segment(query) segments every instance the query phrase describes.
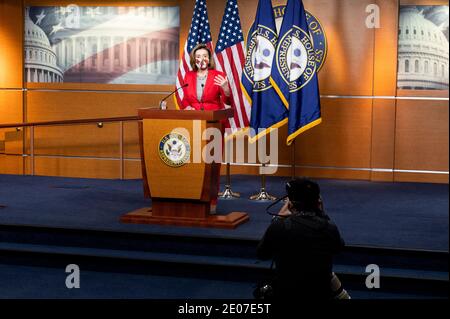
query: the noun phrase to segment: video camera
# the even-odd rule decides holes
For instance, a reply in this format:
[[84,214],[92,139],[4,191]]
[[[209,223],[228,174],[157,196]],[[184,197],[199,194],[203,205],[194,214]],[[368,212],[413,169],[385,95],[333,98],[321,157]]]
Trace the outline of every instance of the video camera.
[[309,208],[309,210],[319,211],[323,213],[324,209],[322,199],[320,195],[320,188],[318,184],[308,179],[304,178],[297,178],[299,179],[294,179],[286,183],[286,195],[278,199],[273,203],[266,208],[266,213],[272,216],[279,217],[287,217],[271,211],[271,209],[282,201],[288,200],[291,205],[298,211],[300,211],[305,208]]

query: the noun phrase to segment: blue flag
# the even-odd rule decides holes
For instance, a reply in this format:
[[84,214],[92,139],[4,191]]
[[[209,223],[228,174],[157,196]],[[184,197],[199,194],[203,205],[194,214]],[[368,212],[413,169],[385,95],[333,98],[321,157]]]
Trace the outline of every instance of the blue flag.
[[320,99],[315,52],[312,38],[310,34],[303,4],[301,0],[288,0],[280,32],[270,81],[286,107],[289,108],[288,123],[288,133],[287,144],[290,145],[299,134],[321,123]]
[[242,78],[242,84],[244,93],[252,106],[251,110],[250,127],[257,132],[257,136],[250,136],[250,141],[253,142],[259,138],[270,132],[270,129],[278,128],[287,123],[288,110],[282,102],[271,84],[270,79],[277,41],[277,32],[272,5],[270,0],[259,0],[255,21],[249,32],[247,43],[247,51]]

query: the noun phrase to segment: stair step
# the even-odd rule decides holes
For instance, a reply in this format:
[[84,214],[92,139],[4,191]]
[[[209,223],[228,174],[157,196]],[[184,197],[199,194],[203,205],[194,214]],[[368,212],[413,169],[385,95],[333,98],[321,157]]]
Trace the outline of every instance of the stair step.
[[[449,281],[449,276],[448,272],[434,271],[419,270],[409,269],[403,269],[382,267],[380,270],[380,274],[381,278],[385,277],[403,279],[429,280],[438,281]],[[369,274],[365,272],[365,267],[358,266],[352,265],[340,265],[338,264],[333,266],[333,270],[337,273],[351,275],[357,274],[365,277],[369,275]]]
[[[145,251],[189,255],[212,255],[229,258],[242,257],[249,259],[256,259],[257,240],[203,236],[185,236],[169,234],[141,233],[129,233],[113,231],[57,228],[50,227],[7,225],[0,225],[0,242],[13,242],[26,244],[51,245],[62,243],[66,246],[132,251]],[[362,246],[347,246],[343,252],[336,256],[334,263],[365,266],[371,264],[376,264],[383,268],[400,268],[433,271],[448,271],[448,251],[436,251],[410,250]]]
[[0,251],[31,253],[38,253],[71,256],[75,255],[85,257],[98,257],[119,259],[132,260],[153,261],[182,264],[184,263],[200,265],[208,265],[236,267],[246,267],[266,269],[270,269],[270,262],[253,260],[244,258],[228,257],[225,258],[216,256],[194,255],[138,251],[130,251],[107,249],[59,246],[53,246],[29,244],[7,243],[4,242],[0,244]]
[[[270,268],[271,261],[262,261],[246,258],[180,254],[154,252],[134,251],[78,247],[56,246],[2,242],[0,245],[0,252],[13,252],[30,253],[49,254],[63,256],[74,256],[116,259],[134,261],[141,261],[162,263],[200,265],[209,266],[230,267],[252,269],[256,271],[268,271]],[[448,272],[402,269],[384,267],[380,270],[382,278],[390,278],[410,280],[445,281],[449,280]],[[337,274],[342,275],[358,276],[366,277],[365,267],[354,265],[335,264],[333,269]]]

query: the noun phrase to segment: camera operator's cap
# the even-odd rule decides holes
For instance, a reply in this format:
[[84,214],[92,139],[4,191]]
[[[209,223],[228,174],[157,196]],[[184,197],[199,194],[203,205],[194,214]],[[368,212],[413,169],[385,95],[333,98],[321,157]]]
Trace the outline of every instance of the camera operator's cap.
[[310,204],[315,203],[320,199],[320,188],[318,184],[308,179],[304,178],[300,178],[289,181],[286,185],[286,191],[290,201],[295,202],[302,202],[306,204]]

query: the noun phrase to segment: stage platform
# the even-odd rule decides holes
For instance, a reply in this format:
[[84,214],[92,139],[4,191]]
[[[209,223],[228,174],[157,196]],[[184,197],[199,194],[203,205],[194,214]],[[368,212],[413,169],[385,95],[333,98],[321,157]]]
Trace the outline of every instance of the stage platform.
[[[254,203],[247,198],[258,190],[259,178],[252,176],[232,176],[233,189],[241,193],[243,198],[227,201],[219,200],[218,213],[223,214],[236,210],[249,212],[250,221],[233,230],[168,226],[121,224],[119,219],[123,214],[152,204],[144,199],[141,180],[103,180],[0,175],[0,294],[0,298],[222,298],[251,299],[255,283],[270,275],[270,261],[257,261],[255,248],[272,218],[264,212],[268,203]],[[396,183],[376,183],[360,181],[318,180],[328,213],[337,224],[348,246],[334,259],[334,269],[354,299],[448,298],[448,185]],[[76,292],[70,292],[62,285],[65,266],[73,263],[79,265],[85,275],[84,288]],[[378,264],[382,270],[382,288],[375,291],[365,288],[366,268],[370,264]],[[270,194],[282,196],[287,178],[269,177],[267,186]]]
[[[268,203],[251,202],[248,197],[258,191],[259,178],[252,176],[232,176],[233,190],[242,194],[240,199],[219,201],[217,214],[223,214],[233,211],[242,211],[250,213],[250,221],[234,230],[230,230],[189,227],[123,224],[118,221],[121,215],[152,204],[143,198],[142,184],[141,180],[106,180],[0,175],[0,224],[73,229],[113,231],[132,233],[168,234],[173,235],[255,240],[260,239],[270,222],[271,217],[264,212]],[[319,180],[327,212],[338,226],[347,245],[405,249],[412,250],[448,251],[449,225],[449,185],[435,184],[401,183],[380,183],[363,181]],[[275,196],[282,196],[284,191],[284,183],[289,179],[280,177],[268,177],[267,190]]]

